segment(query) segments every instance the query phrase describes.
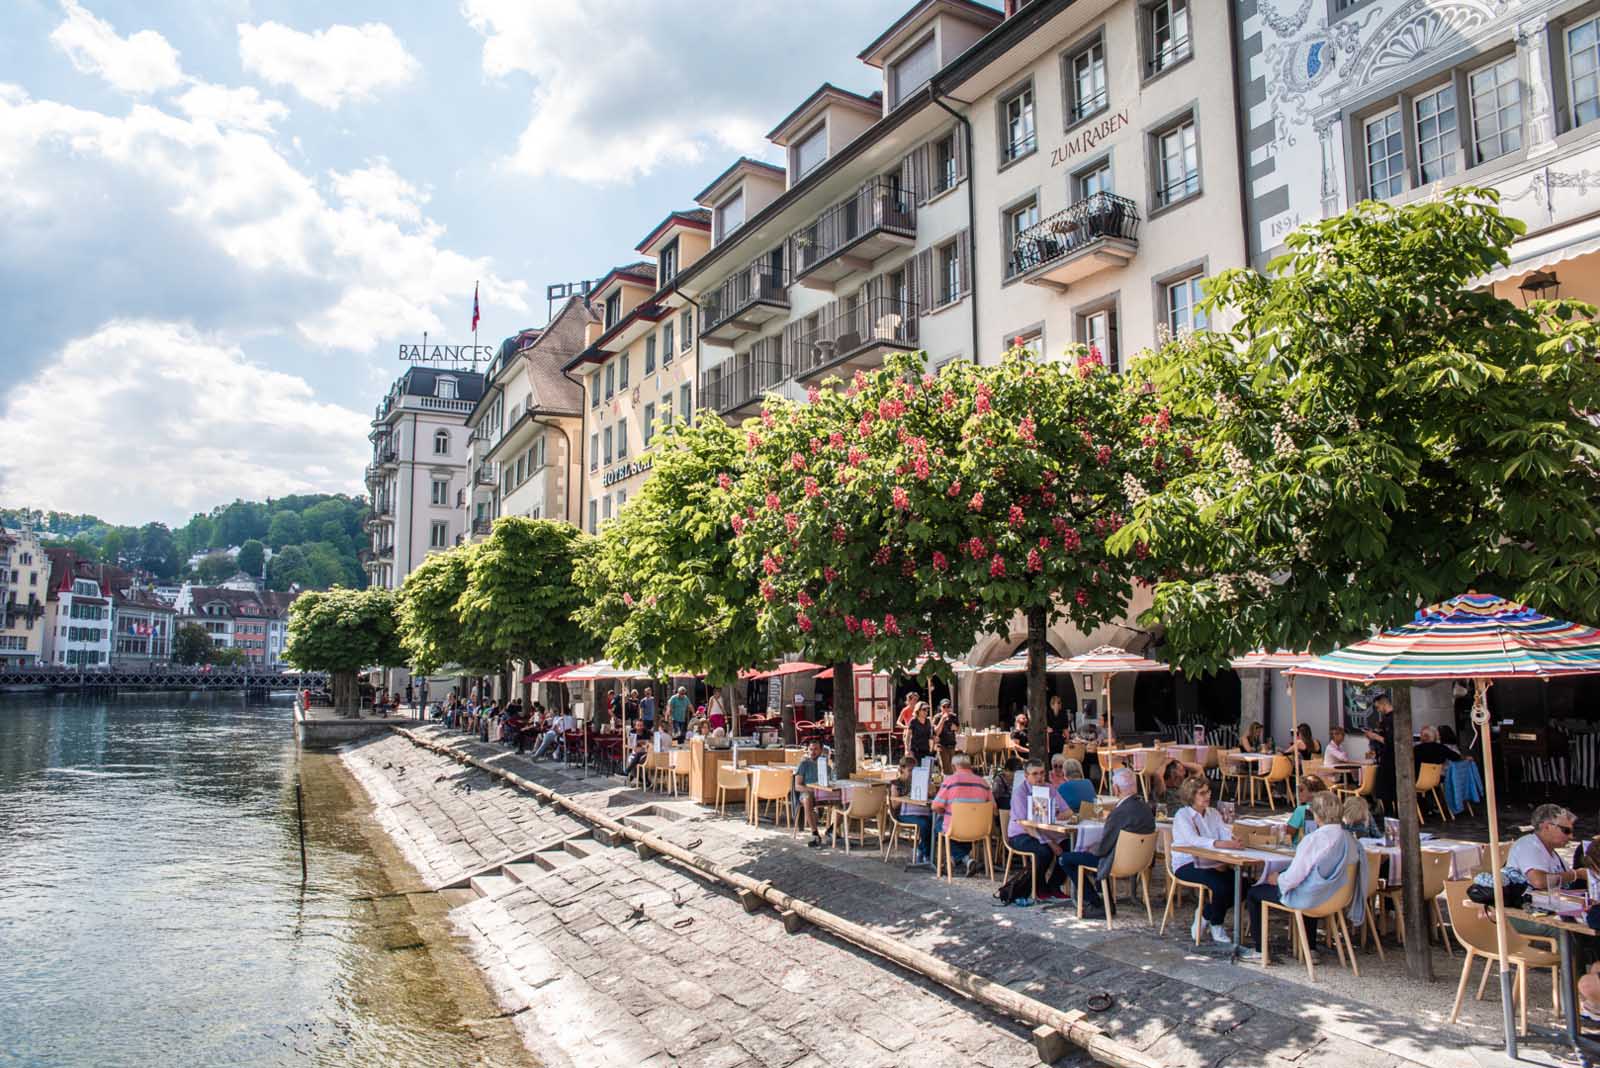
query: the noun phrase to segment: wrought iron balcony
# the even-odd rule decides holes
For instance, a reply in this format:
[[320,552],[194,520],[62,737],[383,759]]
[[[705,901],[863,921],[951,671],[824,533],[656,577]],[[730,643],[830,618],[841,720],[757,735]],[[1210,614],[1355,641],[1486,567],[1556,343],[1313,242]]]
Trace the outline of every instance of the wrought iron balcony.
[[857,369],[870,369],[879,366],[886,352],[915,350],[918,338],[917,308],[912,301],[885,297],[862,299],[853,307],[842,310],[796,338],[789,358],[797,381],[815,380],[829,373],[847,376]]
[[476,536],[486,536],[490,534],[492,527],[492,519],[480,517],[472,520],[472,533]]
[[1126,266],[1137,252],[1140,217],[1135,202],[1111,193],[1097,193],[1037,223],[1016,236],[1007,264],[1007,277],[1022,277],[1030,283],[1065,289],[1069,284],[1104,270]]
[[833,283],[849,274],[868,269],[876,260],[896,249],[911,246],[915,237],[916,218],[914,198],[900,188],[899,183],[878,177],[864,184],[853,196],[827,209],[812,223],[791,235],[790,242],[795,281],[808,286],[831,289]]
[[700,391],[701,407],[726,415],[759,401],[769,391],[779,386],[789,376],[779,346],[775,344],[760,351],[743,352],[702,374]]
[[497,477],[490,465],[486,463],[478,466],[474,472],[474,480],[477,485],[494,486],[497,484]]
[[396,450],[391,447],[384,446],[379,448],[377,452],[377,464],[382,465],[393,464],[397,462],[398,458]]
[[394,556],[394,547],[392,543],[388,545],[380,546],[375,552],[377,560],[392,560]]
[[783,314],[790,306],[787,290],[789,279],[786,271],[763,259],[732,275],[702,300],[701,338],[713,340],[732,340]]

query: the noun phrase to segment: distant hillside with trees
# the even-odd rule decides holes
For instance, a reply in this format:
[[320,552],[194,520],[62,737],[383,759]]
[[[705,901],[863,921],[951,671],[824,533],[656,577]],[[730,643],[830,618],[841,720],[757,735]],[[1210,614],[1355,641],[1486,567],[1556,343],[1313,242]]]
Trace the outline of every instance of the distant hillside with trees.
[[[363,498],[332,494],[291,495],[262,502],[237,500],[196,515],[175,530],[158,521],[136,526],[112,525],[92,515],[32,510],[31,519],[48,546],[69,546],[85,559],[147,570],[163,581],[221,581],[240,569],[257,575],[265,565],[269,589],[285,590],[296,584],[304,588],[365,587],[367,578],[355,554],[368,542],[361,528],[368,504]],[[23,509],[0,507],[0,524],[16,528],[25,518]],[[228,558],[227,549],[238,548],[238,560]],[[204,554],[191,569],[189,561],[198,554]]]

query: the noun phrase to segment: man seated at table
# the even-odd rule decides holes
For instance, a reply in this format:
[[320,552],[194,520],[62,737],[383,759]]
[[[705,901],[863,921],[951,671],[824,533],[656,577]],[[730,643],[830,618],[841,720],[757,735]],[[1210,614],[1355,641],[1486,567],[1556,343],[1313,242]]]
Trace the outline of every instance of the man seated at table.
[[1044,790],[1047,798],[1046,822],[1055,823],[1059,798],[1049,789],[1043,764],[1036,759],[1026,764],[1024,775],[1016,777],[1011,798],[1007,828],[1008,841],[1013,850],[1031,855],[1034,860],[1039,900],[1063,899],[1060,887],[1064,875],[1054,860],[1063,853],[1060,844],[1022,826],[1021,822],[1035,819],[1031,809],[1032,792],[1035,787]]
[[[942,828],[948,829],[952,817],[951,812],[953,804],[992,801],[994,796],[988,782],[972,771],[971,757],[963,753],[953,757],[953,772],[943,779],[939,790],[932,803],[934,811],[944,816]],[[971,855],[971,843],[951,842],[950,852],[952,864],[963,863],[965,874],[969,876],[975,872],[977,858]]]
[[822,845],[818,828],[817,805],[813,790],[819,779],[818,760],[822,757],[823,747],[819,740],[814,739],[807,745],[806,753],[797,766],[794,779],[797,800],[811,835],[808,846],[816,849]]
[[1325,764],[1334,765],[1354,762],[1345,749],[1345,741],[1346,735],[1344,727],[1336,724],[1329,728],[1329,740],[1323,751]]
[[1198,941],[1202,923],[1209,924],[1210,935],[1216,944],[1229,944],[1232,940],[1224,925],[1229,910],[1235,905],[1233,872],[1219,862],[1189,855],[1181,851],[1184,846],[1218,849],[1235,849],[1241,846],[1211,803],[1211,786],[1202,776],[1186,779],[1179,791],[1183,805],[1173,820],[1171,862],[1174,874],[1182,881],[1206,886],[1210,891],[1203,913],[1198,910],[1194,923],[1194,939]]
[[1096,799],[1096,790],[1094,785],[1085,775],[1081,761],[1058,754],[1052,758],[1053,768],[1059,760],[1060,774],[1060,781],[1056,788],[1057,793],[1065,807],[1075,813],[1081,804],[1086,802],[1093,803]]
[[1094,877],[1085,883],[1085,916],[1095,916],[1105,906],[1097,884],[1109,876],[1117,840],[1124,830],[1137,834],[1154,833],[1156,823],[1153,811],[1139,795],[1137,772],[1123,766],[1111,775],[1113,795],[1117,798],[1116,806],[1105,821],[1102,838],[1092,850],[1077,850],[1063,853],[1057,861],[1072,886],[1076,886],[1077,868],[1093,866],[1096,870]]
[[913,756],[903,756],[898,764],[898,776],[890,782],[890,800],[895,803],[893,810],[895,818],[899,823],[912,825],[917,829],[918,837],[914,852],[913,863],[919,865],[928,865],[932,838],[932,813],[927,802],[912,800],[912,777],[919,764]]
[[1459,757],[1439,741],[1438,734],[1432,725],[1425,725],[1420,729],[1418,740],[1414,746],[1414,768],[1419,771],[1423,764],[1438,764],[1444,767]]
[[[1365,885],[1367,859],[1357,840],[1342,826],[1343,805],[1331,791],[1315,794],[1309,804],[1318,828],[1300,841],[1290,866],[1281,873],[1270,872],[1247,892],[1246,901],[1251,931],[1251,946],[1239,949],[1243,959],[1259,959],[1264,931],[1261,921],[1262,901],[1280,903],[1292,909],[1308,909],[1321,905],[1343,888],[1348,867],[1354,863],[1357,888]],[[1350,923],[1359,926],[1364,917],[1362,896],[1357,892],[1346,915]],[[1315,942],[1316,920],[1305,919],[1307,941]]]

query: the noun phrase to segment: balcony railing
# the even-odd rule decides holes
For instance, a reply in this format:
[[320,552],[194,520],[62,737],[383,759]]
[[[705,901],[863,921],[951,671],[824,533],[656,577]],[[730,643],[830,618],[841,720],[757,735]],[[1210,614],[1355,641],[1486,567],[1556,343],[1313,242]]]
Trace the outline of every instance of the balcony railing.
[[787,271],[774,268],[769,261],[764,260],[752,264],[726,279],[722,284],[702,300],[701,337],[718,340],[732,339],[779,315],[790,306],[786,288],[789,281]]
[[489,464],[482,464],[474,470],[474,481],[479,485],[493,486],[497,484],[497,477]]
[[796,338],[790,360],[797,378],[814,377],[828,371],[846,369],[853,361],[861,367],[880,358],[883,350],[915,348],[918,337],[917,308],[911,301],[894,298],[880,297],[862,300],[854,307],[839,312]]
[[394,556],[394,547],[392,543],[388,545],[380,546],[375,552],[377,560],[392,560]]
[[703,373],[701,377],[701,407],[725,414],[758,400],[788,378],[788,371],[777,347],[773,346],[772,351],[763,353],[749,352],[738,354],[732,359]]
[[878,177],[866,183],[851,197],[827,209],[811,224],[790,236],[795,281],[811,280],[828,283],[867,267],[877,259],[895,248],[907,246],[915,239],[915,199],[894,182]]
[[492,519],[479,517],[472,520],[472,531],[475,536],[486,536],[490,534],[492,526]]
[[377,463],[383,465],[396,463],[398,458],[396,450],[391,447],[381,447],[377,452]]
[[1140,218],[1137,205],[1127,198],[1103,192],[1095,194],[1041,221],[1018,234],[1013,244],[1007,266],[1007,276],[1032,275],[1030,279],[1062,286],[1103,269],[1127,264],[1137,247]]
[[393,502],[385,500],[377,503],[373,509],[373,514],[378,517],[383,518],[392,517],[394,513]]

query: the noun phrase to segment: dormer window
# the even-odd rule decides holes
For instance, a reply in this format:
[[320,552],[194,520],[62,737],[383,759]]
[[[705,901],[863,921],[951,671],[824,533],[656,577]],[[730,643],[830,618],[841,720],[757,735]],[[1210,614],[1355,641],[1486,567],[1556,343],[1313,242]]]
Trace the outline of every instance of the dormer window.
[[73,593],[77,595],[86,596],[98,596],[100,592],[98,584],[93,581],[80,579],[73,582]]
[[802,178],[826,160],[827,156],[827,128],[825,123],[819,125],[797,143],[794,149],[794,169],[796,181]]
[[675,238],[661,249],[658,259],[657,283],[659,288],[672,280],[678,272],[679,258],[679,251],[678,240]]
[[458,384],[455,378],[447,376],[442,376],[437,379],[435,387],[435,396],[441,399],[456,399],[458,395]]
[[745,218],[744,196],[742,188],[717,206],[716,212],[717,236],[720,241],[743,225]]
[[897,106],[906,100],[910,95],[929,81],[937,71],[937,56],[935,36],[930,33],[927,37],[891,66],[890,73],[891,106]]
[[621,318],[621,293],[612,294],[606,298],[604,306],[605,312],[605,328],[608,330],[614,327]]

